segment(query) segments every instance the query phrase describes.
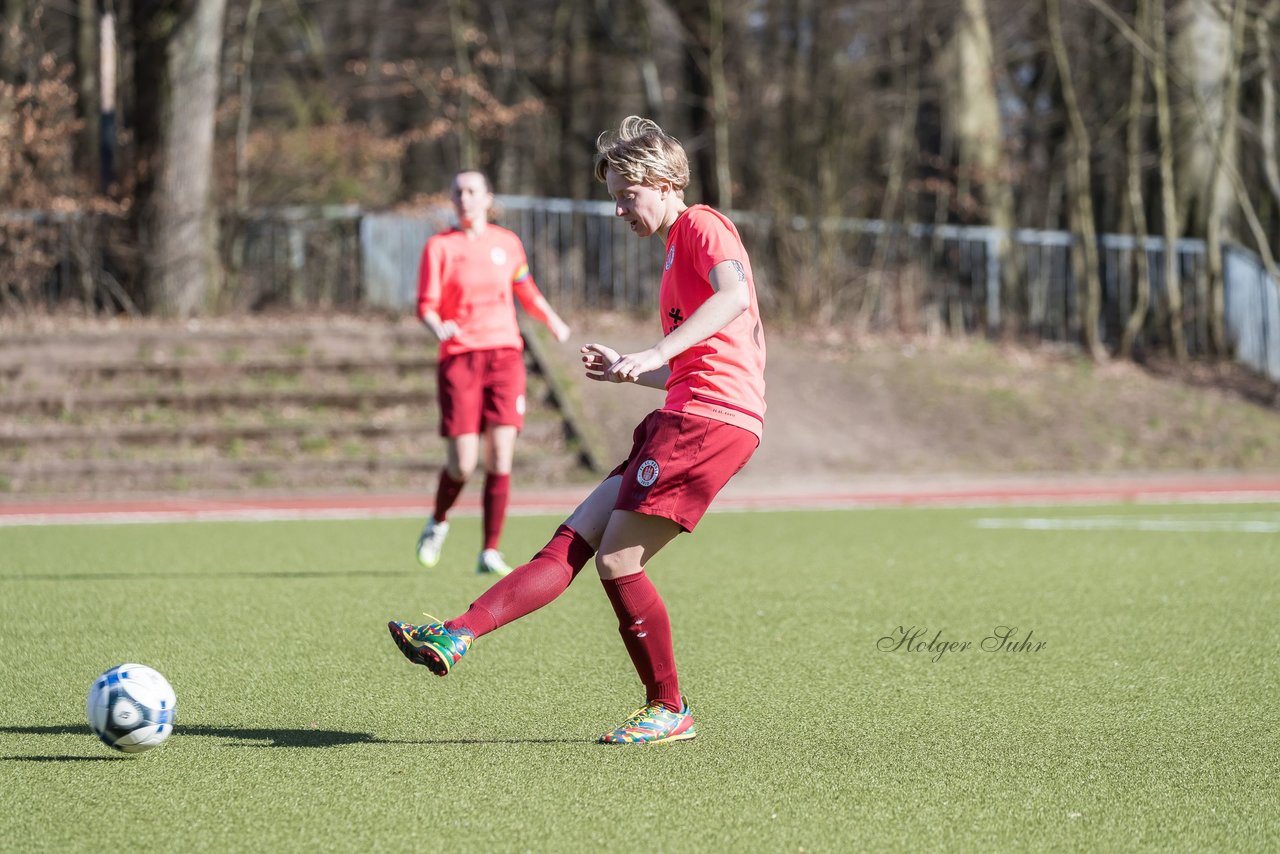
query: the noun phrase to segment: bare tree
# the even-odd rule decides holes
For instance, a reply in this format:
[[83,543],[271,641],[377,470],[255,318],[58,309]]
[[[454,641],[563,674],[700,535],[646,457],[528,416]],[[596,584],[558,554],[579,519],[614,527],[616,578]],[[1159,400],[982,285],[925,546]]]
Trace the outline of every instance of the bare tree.
[[3,39],[0,39],[0,81],[15,82],[19,76],[21,47],[28,27],[28,0],[4,0],[0,24],[3,28]]
[[963,0],[957,11],[953,34],[942,52],[939,71],[946,108],[960,159],[960,177],[963,195],[973,191],[980,195],[991,224],[1002,233],[997,247],[1002,271],[1001,292],[1004,314],[1001,325],[1008,332],[1015,332],[1020,301],[1011,234],[1015,227],[1013,195],[1009,183],[1003,147],[1005,141],[994,76],[998,67],[984,0]]
[[1083,274],[1085,285],[1081,321],[1082,341],[1095,362],[1106,357],[1099,333],[1101,290],[1098,269],[1097,236],[1091,196],[1090,137],[1082,117],[1071,75],[1071,67],[1062,31],[1060,1],[1045,0],[1050,42],[1057,67],[1070,130],[1070,186],[1073,229],[1076,233],[1076,245],[1081,257],[1076,271]]
[[100,90],[100,44],[98,0],[78,0],[77,8],[78,16],[76,31],[76,71],[78,96],[77,112],[82,122],[82,128],[77,137],[77,169],[87,180],[90,186],[97,187],[100,183],[100,127],[101,121]]
[[455,126],[458,148],[458,162],[461,169],[479,168],[477,144],[472,126],[472,97],[471,82],[474,74],[470,56],[470,43],[471,25],[467,18],[462,0],[449,0],[449,18],[456,72],[461,82],[458,100],[458,116]]
[[[1127,205],[1135,241],[1134,253],[1136,290],[1129,315],[1126,321],[1118,351],[1119,357],[1127,359],[1131,357],[1135,342],[1145,323],[1150,303],[1150,276],[1146,246],[1147,222],[1142,189],[1142,141],[1146,80],[1146,62],[1142,51],[1135,49],[1132,53],[1132,58],[1126,140],[1127,182]],[[1135,29],[1137,33],[1147,32],[1150,0],[1137,0]]]
[[[1179,235],[1206,237],[1214,248],[1214,282],[1208,286],[1216,347],[1222,348],[1221,251],[1235,226],[1273,267],[1280,217],[1274,36],[1280,0],[1160,0],[1054,2],[1056,42],[1045,37],[1045,5],[1005,0],[820,2],[816,0],[645,0],[632,4],[591,0],[465,0],[342,2],[338,0],[63,0],[3,0],[0,75],[18,83],[34,79],[41,56],[75,70],[85,131],[73,137],[85,168],[95,146],[90,24],[114,11],[121,18],[121,174],[118,190],[137,220],[137,245],[114,244],[147,263],[152,307],[180,314],[199,311],[219,274],[206,252],[213,215],[201,182],[203,89],[181,78],[199,46],[181,40],[205,9],[223,5],[227,65],[214,133],[222,151],[215,189],[225,207],[349,200],[377,206],[439,192],[459,165],[481,165],[509,192],[588,198],[600,196],[589,172],[595,135],[630,112],[651,115],[688,144],[695,165],[691,199],[758,211],[786,227],[759,225],[759,264],[779,306],[866,326],[886,319],[901,282],[894,265],[911,260],[950,263],[950,257],[885,239],[868,241],[816,223],[835,217],[993,225],[1003,236],[1018,226],[1075,229],[1084,336],[1096,356],[1102,311],[1096,234],[1108,231],[1162,231],[1167,248],[1162,275],[1135,252],[1133,300],[1118,345],[1126,355],[1141,341],[1187,353],[1183,330],[1211,321],[1201,301],[1184,310],[1177,246]],[[1031,328],[1025,274],[1009,240],[1000,240],[1000,314],[990,331]],[[956,277],[940,298],[955,329],[974,327],[975,296],[967,278]]]
[[1186,361],[1187,351],[1183,326],[1183,308],[1177,244],[1181,222],[1177,201],[1178,196],[1175,176],[1173,123],[1168,87],[1168,54],[1163,0],[1154,0],[1150,8],[1151,41],[1155,54],[1152,64],[1152,77],[1156,98],[1162,201],[1162,216],[1164,231],[1164,285],[1171,342],[1175,357],[1180,361]]
[[1227,50],[1226,77],[1218,108],[1221,118],[1221,130],[1215,135],[1210,185],[1207,195],[1210,207],[1207,229],[1209,308],[1208,322],[1213,352],[1225,355],[1228,350],[1225,329],[1225,299],[1224,295],[1222,241],[1230,233],[1228,218],[1234,201],[1227,174],[1237,170],[1237,140],[1236,129],[1239,112],[1240,57],[1243,53],[1246,0],[1234,0],[1230,21],[1230,35]]
[[261,0],[251,0],[245,14],[244,30],[241,39],[238,61],[239,71],[238,96],[239,101],[235,131],[235,205],[237,212],[243,215],[248,206],[249,193],[247,148],[252,118],[252,111],[255,92],[253,82],[253,67],[259,19],[262,5]]
[[[895,84],[892,89],[904,99],[896,113],[896,120],[887,124],[884,145],[889,153],[886,183],[878,218],[886,224],[901,218],[910,222],[914,213],[903,203],[909,162],[916,156],[916,132],[921,88],[919,78],[922,72],[923,31],[918,26],[891,36],[890,56],[896,60],[891,67]],[[879,303],[888,277],[887,262],[898,236],[889,228],[876,236],[875,248],[868,272],[868,283],[857,309],[853,326],[859,334],[869,329],[873,311]],[[909,18],[918,21],[921,3],[912,0]]]
[[151,305],[161,313],[187,317],[202,312],[219,276],[220,265],[216,249],[216,220],[210,192],[213,163],[214,120],[225,0],[183,0],[179,2],[141,0],[135,4],[133,24],[137,48],[136,61],[143,63],[142,73],[134,73],[139,109],[139,240],[144,265],[143,278]]
[[1261,97],[1259,122],[1260,132],[1260,154],[1267,185],[1272,197],[1273,205],[1280,209],[1280,153],[1276,129],[1278,109],[1276,94],[1276,68],[1273,54],[1274,48],[1271,41],[1271,29],[1280,19],[1280,0],[1271,0],[1255,20],[1255,36],[1261,67],[1259,76]]
[[1179,179],[1178,189],[1179,209],[1184,218],[1186,231],[1204,235],[1213,212],[1229,200],[1229,189],[1219,183],[1216,188],[1218,200],[1209,196],[1219,154],[1224,149],[1221,131],[1226,125],[1229,107],[1225,95],[1232,54],[1231,22],[1228,16],[1231,0],[1221,5],[1215,0],[1179,0],[1173,10],[1169,48],[1176,88],[1171,92],[1175,137],[1178,142],[1175,153]]
[[674,0],[670,5],[680,23],[685,54],[684,73],[686,82],[691,146],[697,165],[694,175],[702,189],[701,198],[709,204],[730,208],[733,203],[731,156],[729,144],[729,96],[725,73],[725,46],[726,36],[725,5],[722,0]]

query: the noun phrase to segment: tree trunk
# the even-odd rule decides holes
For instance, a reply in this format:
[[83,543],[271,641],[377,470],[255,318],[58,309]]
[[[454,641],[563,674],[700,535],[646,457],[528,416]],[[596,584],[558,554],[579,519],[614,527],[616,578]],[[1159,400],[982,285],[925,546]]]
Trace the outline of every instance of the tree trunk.
[[706,48],[701,34],[692,28],[706,25],[704,21],[687,20],[683,14],[686,4],[681,4],[682,20],[686,34],[683,62],[683,82],[690,133],[684,140],[690,160],[690,193],[700,201],[715,206],[719,205],[714,180],[714,148],[706,142],[711,135],[712,122],[709,108],[710,90],[706,68]]
[[1082,340],[1094,361],[1102,361],[1106,355],[1099,334],[1101,288],[1099,279],[1096,229],[1091,196],[1090,139],[1078,104],[1069,61],[1062,34],[1060,0],[1046,0],[1049,36],[1061,84],[1063,100],[1070,126],[1070,186],[1073,229],[1080,248],[1085,285],[1081,322]]
[[99,76],[100,70],[100,39],[97,0],[78,0],[78,18],[76,30],[76,55],[77,115],[83,123],[76,140],[76,171],[87,180],[90,187],[100,188],[100,143],[101,117]]
[[12,83],[17,82],[21,66],[20,48],[25,36],[27,17],[27,0],[6,0],[3,6],[3,15],[0,24],[3,28],[3,38],[0,38],[0,81]]
[[456,72],[461,82],[456,130],[459,151],[458,160],[460,169],[481,169],[477,143],[471,124],[471,96],[469,91],[470,79],[474,74],[470,56],[470,47],[467,40],[467,31],[470,25],[466,18],[462,0],[450,0],[449,5],[450,30],[453,44]]
[[1175,357],[1179,362],[1187,360],[1187,352],[1183,330],[1183,312],[1177,246],[1181,221],[1178,210],[1177,189],[1175,182],[1173,122],[1167,82],[1168,67],[1163,0],[1153,0],[1150,9],[1151,42],[1155,50],[1152,72],[1153,87],[1156,95],[1162,198],[1162,216],[1164,227],[1164,278],[1171,343]]
[[[888,274],[887,266],[890,252],[899,237],[893,227],[899,216],[899,203],[906,181],[908,156],[915,153],[916,127],[919,110],[921,57],[922,51],[918,31],[911,34],[911,49],[906,48],[905,35],[896,34],[890,43],[891,69],[895,76],[892,85],[905,99],[897,121],[887,129],[885,145],[891,152],[886,185],[878,217],[886,228],[876,236],[873,256],[868,271],[867,284],[860,298],[853,325],[856,335],[863,335],[870,327],[873,312],[880,301]],[[914,211],[904,207],[901,213],[905,225],[913,220]],[[911,15],[918,16],[920,2],[912,2]]]
[[732,205],[729,141],[728,91],[724,68],[724,0],[684,0],[671,5],[684,31],[685,80],[688,96],[692,166],[692,179],[700,188],[699,200],[713,206],[728,208]]
[[725,49],[724,18],[725,9],[723,0],[709,0],[710,39],[708,61],[708,73],[710,86],[716,192],[717,204],[726,209],[733,208],[733,193],[730,160],[730,145],[728,86],[725,79],[724,56]]
[[262,5],[261,0],[251,0],[247,10],[239,57],[240,72],[239,87],[239,100],[235,139],[236,211],[242,216],[247,209],[249,200],[248,162],[247,151],[252,115],[254,94],[252,73],[258,22]]
[[1273,63],[1271,36],[1272,22],[1280,22],[1280,0],[1271,0],[1255,21],[1255,37],[1261,64],[1260,82],[1261,100],[1259,121],[1261,152],[1264,172],[1274,205],[1280,209],[1280,165],[1276,127],[1277,119],[1276,80],[1276,69]]
[[[1174,13],[1172,40],[1168,47],[1173,67],[1188,88],[1183,97],[1172,101],[1177,160],[1179,210],[1184,219],[1184,234],[1205,235],[1214,212],[1226,199],[1216,200],[1210,196],[1219,148],[1220,131],[1225,126],[1227,105],[1224,97],[1231,56],[1231,25],[1214,0],[1181,0]],[[1218,184],[1218,196],[1227,196],[1227,188]]]
[[1001,119],[994,78],[997,65],[989,26],[985,0],[963,0],[958,9],[954,35],[943,52],[940,79],[944,93],[944,107],[947,111],[959,152],[961,180],[978,188],[991,225],[1001,232],[998,249],[1001,272],[1000,281],[1002,311],[991,332],[1002,331],[1007,334],[1016,334],[1022,303],[1011,235],[1015,227],[1013,194],[1007,177]]
[[[1136,49],[1132,51],[1133,63],[1131,74],[1126,143],[1128,205],[1132,230],[1136,243],[1134,251],[1136,293],[1123,333],[1118,353],[1121,358],[1127,359],[1131,357],[1135,342],[1143,327],[1149,307],[1150,295],[1150,278],[1146,247],[1147,222],[1142,190],[1141,146],[1145,84],[1145,62],[1142,52]],[[1136,31],[1140,33],[1148,30],[1148,8],[1151,0],[1138,0],[1136,12]]]
[[228,256],[229,265],[226,272],[229,287],[233,292],[239,289],[245,260],[246,222],[250,199],[248,147],[254,101],[253,67],[256,37],[262,2],[258,0],[251,0],[246,12],[239,50],[238,108],[234,144],[235,185],[234,196],[235,219],[233,223],[234,233]]
[[225,0],[195,0],[180,3],[148,1],[139,3],[134,24],[138,46],[134,78],[137,91],[139,118],[138,137],[141,177],[139,184],[140,244],[144,266],[143,277],[150,304],[161,314],[186,317],[199,313],[205,306],[219,271],[215,212],[210,195],[213,160],[214,123]]
[[1210,187],[1207,197],[1210,207],[1207,228],[1207,256],[1209,276],[1209,330],[1213,352],[1220,356],[1227,355],[1228,347],[1225,330],[1224,266],[1222,252],[1222,240],[1231,236],[1229,218],[1233,195],[1226,179],[1228,171],[1235,171],[1237,162],[1236,128],[1239,111],[1238,107],[1240,72],[1240,59],[1243,53],[1246,0],[1235,0],[1230,22],[1230,38],[1227,57],[1227,76],[1219,110],[1222,117],[1221,129],[1215,141]]
[[641,82],[645,106],[644,115],[650,117],[664,128],[669,126],[666,101],[663,94],[660,73],[654,54],[655,47],[653,13],[648,4],[637,4],[639,19],[639,26],[636,34],[640,68]]

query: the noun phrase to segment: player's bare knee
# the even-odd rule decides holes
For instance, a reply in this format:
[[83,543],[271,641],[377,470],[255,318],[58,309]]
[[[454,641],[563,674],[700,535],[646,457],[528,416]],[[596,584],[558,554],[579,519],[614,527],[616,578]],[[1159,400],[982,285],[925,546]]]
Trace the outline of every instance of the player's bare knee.
[[611,579],[617,577],[617,572],[621,569],[622,563],[619,556],[615,553],[606,553],[598,552],[595,557],[595,563],[598,574],[603,579]]
[[626,555],[620,552],[601,552],[596,555],[595,562],[600,578],[611,580],[623,577],[640,571],[641,567],[635,566],[633,561],[629,560]]

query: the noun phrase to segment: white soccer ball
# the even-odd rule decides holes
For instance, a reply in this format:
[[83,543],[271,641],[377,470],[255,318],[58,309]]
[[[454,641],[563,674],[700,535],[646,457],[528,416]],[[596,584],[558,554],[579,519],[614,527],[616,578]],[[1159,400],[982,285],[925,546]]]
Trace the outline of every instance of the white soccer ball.
[[128,663],[111,668],[94,680],[87,699],[87,716],[93,732],[109,747],[127,753],[141,753],[162,744],[172,734],[177,696],[168,681],[156,670],[140,664]]

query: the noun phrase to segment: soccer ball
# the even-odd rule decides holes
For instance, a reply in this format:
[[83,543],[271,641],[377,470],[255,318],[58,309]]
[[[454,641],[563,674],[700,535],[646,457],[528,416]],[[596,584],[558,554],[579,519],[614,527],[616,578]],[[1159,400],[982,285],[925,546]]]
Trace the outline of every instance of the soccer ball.
[[94,681],[87,698],[87,716],[93,732],[109,747],[127,753],[141,753],[162,744],[172,734],[176,703],[175,692],[167,680],[156,670],[140,664],[126,663],[107,670]]

